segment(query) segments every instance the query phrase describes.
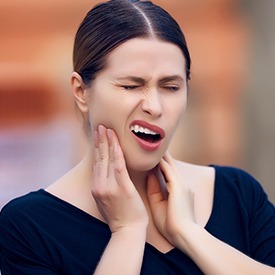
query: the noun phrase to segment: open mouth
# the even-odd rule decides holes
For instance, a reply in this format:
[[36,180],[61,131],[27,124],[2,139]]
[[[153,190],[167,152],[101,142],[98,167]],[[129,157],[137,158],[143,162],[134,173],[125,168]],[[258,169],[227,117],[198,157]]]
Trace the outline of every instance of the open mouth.
[[142,133],[138,132],[137,134],[136,132],[132,131],[135,135],[141,139],[142,139],[148,142],[155,143],[159,141],[160,139],[160,135],[158,134],[154,135]]
[[131,126],[130,130],[131,130],[133,134],[137,136],[139,138],[147,142],[153,143],[157,143],[161,138],[161,135],[158,133],[151,130],[147,128],[146,128],[136,125],[132,126]]

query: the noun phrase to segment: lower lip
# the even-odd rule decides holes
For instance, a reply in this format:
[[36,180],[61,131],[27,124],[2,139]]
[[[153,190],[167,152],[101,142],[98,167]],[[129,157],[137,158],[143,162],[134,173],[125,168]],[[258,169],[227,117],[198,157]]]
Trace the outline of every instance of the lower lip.
[[153,151],[157,150],[160,146],[161,144],[161,140],[158,141],[154,143],[146,141],[138,137],[134,134],[132,132],[132,134],[139,144],[141,148],[147,151]]

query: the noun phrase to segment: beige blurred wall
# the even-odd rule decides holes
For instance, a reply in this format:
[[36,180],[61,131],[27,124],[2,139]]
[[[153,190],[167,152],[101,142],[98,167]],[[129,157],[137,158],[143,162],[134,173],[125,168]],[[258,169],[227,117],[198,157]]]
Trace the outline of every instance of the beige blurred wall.
[[[272,32],[275,26],[273,10],[275,10],[274,1],[206,0],[175,0],[171,1],[159,0],[154,2],[163,6],[178,20],[186,35],[192,58],[192,79],[190,84],[189,105],[170,150],[174,155],[183,160],[201,164],[214,163],[224,165],[234,165],[248,170],[260,180],[273,202],[275,201],[274,165],[275,159],[274,144],[274,112],[272,104],[274,100],[272,70],[275,63],[273,49],[275,37]],[[70,93],[71,56],[74,34],[81,20],[92,5],[101,1],[49,0],[13,0],[0,0],[0,207],[11,198],[37,188],[45,187],[72,167],[81,157],[85,148],[81,125],[75,115],[72,97]]]
[[243,113],[245,121],[245,151],[244,168],[255,175],[263,184],[272,201],[275,202],[275,107],[275,48],[275,1],[271,0],[265,0],[261,1],[253,0],[247,0],[243,2],[243,8],[247,16],[250,27],[252,31],[252,38],[250,42],[249,71],[249,75],[246,87]]

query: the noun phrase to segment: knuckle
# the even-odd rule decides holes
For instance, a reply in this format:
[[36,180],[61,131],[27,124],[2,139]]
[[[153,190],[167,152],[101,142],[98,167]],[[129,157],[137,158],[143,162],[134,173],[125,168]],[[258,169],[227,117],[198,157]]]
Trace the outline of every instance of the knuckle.
[[125,169],[125,168],[121,163],[120,165],[119,163],[115,165],[114,170],[117,175],[122,175],[124,173]]
[[93,196],[93,197],[97,198],[101,197],[102,191],[98,188],[92,188],[91,192]]
[[103,155],[105,154],[100,154],[99,157],[99,161],[98,159],[99,163],[106,163],[108,160],[107,156]]
[[100,157],[94,161],[94,169],[98,169],[103,165],[107,165],[109,161],[107,157],[101,156],[103,157]]
[[103,198],[105,195],[106,192],[99,183],[97,186],[92,187],[91,192],[94,197],[99,198]]
[[111,188],[105,188],[101,186],[103,185],[98,184],[98,186],[94,187],[92,187],[91,192],[94,198],[98,199],[102,201],[107,201],[111,200],[111,198],[115,197],[115,193],[113,189]]

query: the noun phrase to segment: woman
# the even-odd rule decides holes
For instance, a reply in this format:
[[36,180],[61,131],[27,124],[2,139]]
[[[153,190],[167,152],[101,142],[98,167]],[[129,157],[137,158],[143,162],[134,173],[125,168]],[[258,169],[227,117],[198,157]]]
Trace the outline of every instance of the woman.
[[176,161],[168,154],[167,149],[186,105],[188,81],[190,77],[190,58],[184,37],[177,23],[164,10],[148,1],[128,0],[113,0],[98,5],[89,12],[80,26],[76,35],[74,49],[74,70],[71,80],[72,88],[77,106],[83,115],[85,129],[90,147],[82,162],[46,189],[30,193],[11,202],[2,209],[0,221],[1,268],[2,274],[200,274],[275,274],[275,208],[267,199],[266,195],[256,180],[246,173],[234,168],[213,166],[203,167]]

